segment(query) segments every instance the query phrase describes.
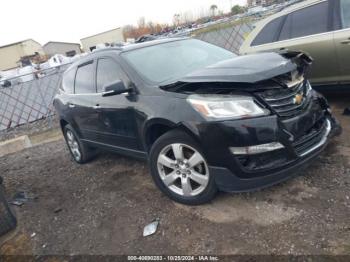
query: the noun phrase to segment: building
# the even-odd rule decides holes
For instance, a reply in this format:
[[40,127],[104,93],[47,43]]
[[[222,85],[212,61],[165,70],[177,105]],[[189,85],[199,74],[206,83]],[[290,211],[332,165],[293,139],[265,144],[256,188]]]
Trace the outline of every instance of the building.
[[91,51],[95,49],[97,45],[102,44],[107,44],[107,45],[118,42],[123,42],[124,40],[123,32],[122,28],[117,28],[87,37],[81,39],[82,46],[84,51]]
[[80,44],[78,43],[74,43],[60,42],[50,41],[43,46],[43,48],[47,56],[48,55],[50,57],[54,56],[56,54],[61,54],[70,57],[72,57],[76,55],[81,53]]
[[34,57],[43,56],[45,55],[44,51],[41,44],[32,39],[28,39],[22,41],[2,46],[0,46],[0,70],[6,70],[15,68],[21,65],[22,61],[30,59]]

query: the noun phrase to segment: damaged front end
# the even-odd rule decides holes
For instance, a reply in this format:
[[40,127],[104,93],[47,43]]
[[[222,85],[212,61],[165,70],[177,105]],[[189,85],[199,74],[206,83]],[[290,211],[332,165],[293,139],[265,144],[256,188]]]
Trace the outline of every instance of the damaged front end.
[[[284,170],[294,171],[310,159],[318,155],[324,148],[332,136],[340,134],[342,128],[332,114],[326,99],[320,94],[313,90],[307,78],[308,69],[313,60],[302,52],[284,52],[280,54],[272,53],[266,53],[244,56],[221,62],[196,71],[174,83],[161,87],[164,90],[189,94],[187,99],[198,112],[209,121],[205,124],[201,124],[198,128],[201,135],[203,144],[213,170],[217,175],[217,183],[223,191],[245,191],[249,189],[261,187],[278,182],[286,178]],[[228,117],[215,118],[215,112],[219,112],[221,116],[227,114]],[[242,112],[237,117],[233,117],[235,110]],[[244,180],[232,182],[232,174],[238,179]]]
[[204,68],[195,71],[173,82],[159,87],[168,91],[188,93],[218,93],[227,94],[233,91],[252,91],[272,89],[287,88],[302,82],[307,74],[309,67],[312,63],[312,58],[301,52],[283,52],[279,54],[275,53],[265,53],[242,56],[220,62]]

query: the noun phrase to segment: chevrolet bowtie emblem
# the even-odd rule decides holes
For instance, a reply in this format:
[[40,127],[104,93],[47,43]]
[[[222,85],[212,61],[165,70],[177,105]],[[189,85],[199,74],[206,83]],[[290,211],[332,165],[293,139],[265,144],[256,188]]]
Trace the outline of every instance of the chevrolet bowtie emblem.
[[303,95],[299,94],[298,94],[294,97],[293,102],[294,100],[294,104],[299,105],[301,104],[303,99]]

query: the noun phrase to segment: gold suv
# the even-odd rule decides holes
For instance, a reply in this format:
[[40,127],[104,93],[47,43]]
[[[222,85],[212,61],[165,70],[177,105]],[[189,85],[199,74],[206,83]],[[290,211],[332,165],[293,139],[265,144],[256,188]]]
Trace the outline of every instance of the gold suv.
[[240,49],[240,53],[244,54],[265,51],[281,51],[285,49],[303,51],[309,54],[314,59],[310,79],[313,84],[336,84],[350,82],[350,0],[308,0],[285,9],[257,23],[255,28],[250,34]]

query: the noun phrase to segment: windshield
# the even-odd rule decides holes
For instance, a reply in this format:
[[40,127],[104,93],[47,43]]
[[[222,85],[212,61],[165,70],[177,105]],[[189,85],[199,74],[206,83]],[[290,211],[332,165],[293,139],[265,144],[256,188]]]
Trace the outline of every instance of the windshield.
[[134,68],[142,77],[153,82],[158,83],[173,81],[194,71],[220,61],[235,57],[236,55],[229,51],[224,49],[202,41],[193,39],[189,39],[187,40],[175,41],[142,48],[123,53],[122,55]]

